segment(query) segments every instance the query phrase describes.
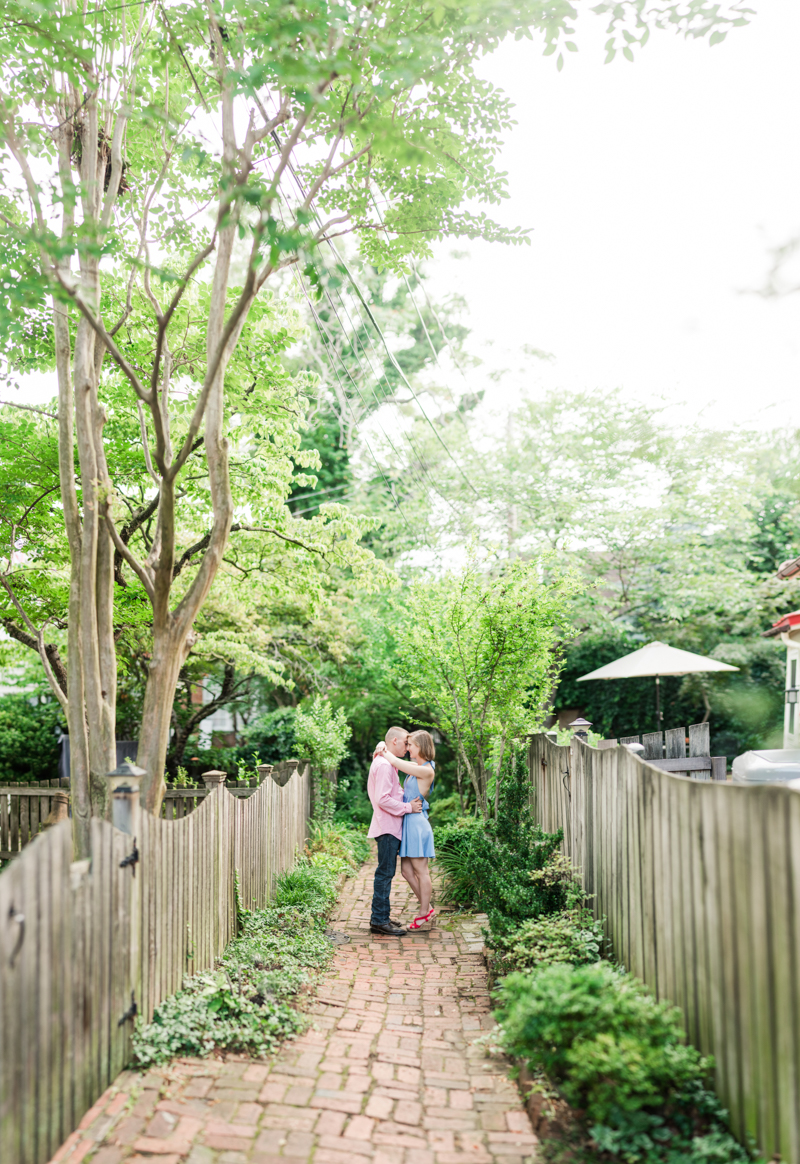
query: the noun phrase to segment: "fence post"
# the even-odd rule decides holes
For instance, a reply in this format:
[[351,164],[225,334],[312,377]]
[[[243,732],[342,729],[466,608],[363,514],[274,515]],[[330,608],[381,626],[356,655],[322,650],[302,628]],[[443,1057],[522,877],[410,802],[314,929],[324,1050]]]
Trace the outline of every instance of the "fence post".
[[209,793],[210,793],[217,787],[225,783],[227,777],[227,773],[220,771],[213,770],[202,774],[202,779]]

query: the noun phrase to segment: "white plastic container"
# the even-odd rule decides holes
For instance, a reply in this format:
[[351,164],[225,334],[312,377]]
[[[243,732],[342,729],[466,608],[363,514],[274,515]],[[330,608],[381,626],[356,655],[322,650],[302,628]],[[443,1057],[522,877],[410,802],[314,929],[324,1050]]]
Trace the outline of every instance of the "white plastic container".
[[732,782],[739,784],[786,783],[800,779],[800,749],[774,749],[770,750],[749,751],[735,758],[732,764]]

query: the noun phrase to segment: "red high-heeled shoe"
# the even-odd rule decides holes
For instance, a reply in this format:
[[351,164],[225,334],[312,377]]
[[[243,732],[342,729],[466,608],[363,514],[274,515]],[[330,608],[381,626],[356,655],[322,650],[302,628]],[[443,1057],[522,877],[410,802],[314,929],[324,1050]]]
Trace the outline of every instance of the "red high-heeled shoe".
[[422,915],[414,918],[413,922],[407,927],[410,930],[419,930],[423,924],[432,920],[435,916],[435,908],[432,906],[426,915]]

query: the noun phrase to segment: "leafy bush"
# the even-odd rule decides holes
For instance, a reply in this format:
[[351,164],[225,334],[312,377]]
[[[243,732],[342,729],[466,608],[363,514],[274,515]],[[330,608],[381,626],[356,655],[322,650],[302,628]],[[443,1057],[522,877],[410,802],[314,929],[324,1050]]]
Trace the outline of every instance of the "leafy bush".
[[0,696],[0,783],[47,780],[57,778],[60,753],[59,735],[63,717],[59,706],[55,701],[33,704],[27,696],[17,695]]
[[454,826],[446,826],[437,831],[437,857],[444,874],[444,896],[449,900],[471,905],[488,914],[492,941],[501,935],[508,936],[525,920],[554,912],[570,904],[572,877],[566,874],[564,864],[556,860],[556,852],[563,838],[562,831],[547,835],[535,821],[528,799],[528,785],[525,773],[514,770],[503,782],[497,821],[461,820]]
[[586,906],[575,906],[554,914],[527,920],[518,928],[506,936],[499,935],[493,939],[492,961],[495,973],[500,975],[518,971],[536,969],[557,963],[580,965],[595,963],[601,958],[604,942],[602,923],[594,918]]
[[330,821],[333,817],[337,793],[335,771],[348,752],[348,742],[352,734],[344,712],[340,707],[335,713],[328,701],[317,695],[303,708],[298,708],[295,717],[295,735],[300,751],[311,758],[314,778],[314,815],[317,820]]
[[575,967],[556,963],[533,975],[513,974],[504,980],[500,991],[501,1005],[500,1016],[508,1048],[517,1056],[542,1066],[550,1078],[559,1084],[568,1102],[583,1110],[596,1122],[607,1122],[616,1109],[632,1111],[667,1097],[670,1091],[707,1076],[709,1066],[696,1049],[684,1044],[680,1010],[655,1000],[637,979],[603,962],[592,965]]
[[347,754],[348,744],[351,734],[344,711],[340,707],[335,713],[330,702],[317,695],[304,707],[298,708],[295,714],[294,732],[298,746],[303,753],[311,758],[313,764],[321,773],[336,767]]
[[253,751],[257,752],[264,763],[275,763],[292,758],[298,758],[298,746],[295,735],[296,709],[292,707],[275,709],[260,716],[252,723],[247,725],[240,733],[243,742],[239,748],[248,758]]
[[571,1105],[585,1115],[595,1147],[629,1162],[682,1164],[689,1161],[746,1161],[750,1156],[727,1131],[724,1112],[715,1096],[705,1086],[712,1064],[694,1048],[685,1044],[679,1008],[657,1001],[638,980],[605,962],[588,965],[553,964],[532,974],[513,973],[504,980],[498,992],[503,1043],[509,1052],[535,1069],[543,1069]]
[[364,854],[365,837],[349,837],[345,829],[329,829],[327,835],[317,834],[314,851],[277,881],[275,901],[262,910],[239,909],[241,932],[226,948],[218,969],[185,979],[182,989],[157,1006],[152,1023],[139,1025],[134,1036],[134,1062],[140,1066],[164,1062],[177,1055],[206,1055],[218,1048],[262,1057],[305,1026],[305,1020],[291,1004],[291,998],[309,986],[332,958],[333,948],[325,935],[326,915],[336,900],[339,877],[357,867],[357,854]]
[[342,777],[341,768],[337,781],[334,820],[339,823],[356,827],[362,826],[368,828],[372,818],[373,810],[366,789],[366,772],[354,771],[357,761],[350,755],[350,775]]
[[430,823],[437,830],[443,826],[456,824],[463,815],[459,796],[457,792],[445,796],[433,797],[429,814]]
[[339,857],[354,868],[359,868],[369,857],[371,846],[365,832],[361,832],[338,823],[318,822],[310,822],[310,838],[306,848],[306,854],[313,859],[317,853],[325,853]]

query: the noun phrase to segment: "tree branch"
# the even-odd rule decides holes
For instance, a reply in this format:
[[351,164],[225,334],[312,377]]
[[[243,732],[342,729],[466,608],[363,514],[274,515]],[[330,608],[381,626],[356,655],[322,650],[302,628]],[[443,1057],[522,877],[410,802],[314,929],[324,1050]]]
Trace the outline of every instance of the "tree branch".
[[[67,670],[61,658],[57,645],[52,643],[45,643],[44,649],[57,682],[66,697],[68,693],[67,676]],[[39,652],[39,645],[37,639],[32,635],[27,633],[9,618],[0,618],[0,623],[12,639],[34,651]]]
[[66,692],[62,688],[51,665],[50,659],[45,647],[43,632],[35,627],[17,598],[6,576],[0,574],[0,581],[14,606],[23,620],[33,638],[51,689],[61,705],[66,716],[69,710]]
[[115,547],[121,558],[128,563],[141,582],[152,603],[154,602],[155,594],[152,580],[149,574],[122,540],[111,517],[106,503],[105,521]]
[[[325,555],[323,551],[288,536],[273,528],[267,527],[256,527],[240,523],[236,523],[231,526],[230,533],[241,532],[263,533],[272,535],[289,544],[294,545],[310,553],[318,554],[324,559]],[[177,577],[183,568],[198,554],[207,549],[211,541],[213,531],[210,531],[185,551],[173,568],[173,579]]]
[[35,413],[46,417],[50,419],[57,420],[58,416],[43,409],[35,406],[0,400],[0,406],[6,406]]

